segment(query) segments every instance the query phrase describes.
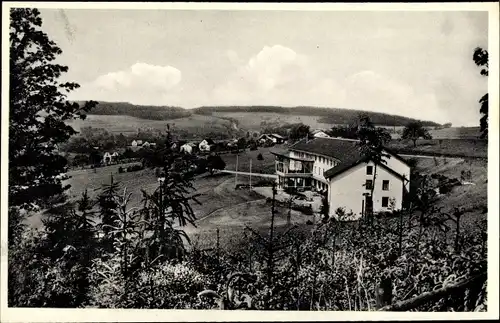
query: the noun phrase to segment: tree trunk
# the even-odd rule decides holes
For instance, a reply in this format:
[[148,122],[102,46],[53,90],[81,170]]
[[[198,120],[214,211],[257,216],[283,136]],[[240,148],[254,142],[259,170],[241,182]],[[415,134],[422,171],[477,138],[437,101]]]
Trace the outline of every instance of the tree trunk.
[[416,145],[416,139],[412,139],[413,141],[413,146],[415,149]]
[[377,171],[377,164],[375,161],[374,166],[374,172],[372,184],[370,192],[371,200],[371,206],[369,212],[370,224],[373,224],[374,212],[374,197],[373,195],[375,186]]
[[422,224],[424,216],[424,212],[422,210],[421,213],[419,220],[419,229],[417,241],[417,245],[416,248],[418,252],[419,248],[421,238],[423,231],[423,224]]
[[403,229],[403,212],[401,211],[400,210],[399,228],[399,256],[403,255],[402,254],[402,247]]
[[455,252],[458,253],[460,252],[460,222],[461,214],[457,214],[456,217],[456,232],[454,248],[455,248]]

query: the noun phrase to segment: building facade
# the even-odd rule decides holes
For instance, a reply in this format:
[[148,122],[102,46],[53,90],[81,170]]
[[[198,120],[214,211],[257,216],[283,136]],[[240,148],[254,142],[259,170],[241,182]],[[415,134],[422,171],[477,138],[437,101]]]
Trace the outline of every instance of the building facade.
[[[286,151],[274,151],[273,153],[276,157],[277,188],[283,190],[312,190],[321,192],[327,195],[330,208],[330,216],[335,216],[337,209],[341,209],[346,213],[352,213],[354,218],[359,218],[371,208],[375,212],[398,210],[402,208],[404,195],[409,189],[410,167],[403,159],[388,149],[384,150],[390,157],[384,159],[383,163],[375,165],[372,161],[361,155],[356,140],[329,138],[315,138],[311,140],[304,139],[292,146]],[[373,196],[371,196],[371,188],[374,184]]]

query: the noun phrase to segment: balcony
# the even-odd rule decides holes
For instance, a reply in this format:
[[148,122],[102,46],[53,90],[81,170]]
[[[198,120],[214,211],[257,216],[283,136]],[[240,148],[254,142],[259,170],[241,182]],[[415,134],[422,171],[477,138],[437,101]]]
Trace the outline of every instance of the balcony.
[[314,161],[309,159],[299,158],[295,157],[291,157],[288,153],[283,153],[279,154],[274,152],[276,156],[276,174],[282,177],[294,177],[298,178],[305,177],[311,177]]

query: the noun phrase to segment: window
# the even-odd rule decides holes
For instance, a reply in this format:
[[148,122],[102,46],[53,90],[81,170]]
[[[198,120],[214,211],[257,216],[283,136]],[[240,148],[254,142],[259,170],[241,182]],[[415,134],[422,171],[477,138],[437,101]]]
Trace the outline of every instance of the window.
[[314,166],[314,172],[316,175],[316,166]]
[[367,166],[366,171],[366,175],[372,175],[373,173],[373,166]]
[[386,191],[389,190],[389,180],[383,180],[382,189]]
[[365,186],[367,190],[372,188],[372,180],[366,180],[365,185]]
[[382,197],[382,207],[388,207],[389,201],[389,197]]

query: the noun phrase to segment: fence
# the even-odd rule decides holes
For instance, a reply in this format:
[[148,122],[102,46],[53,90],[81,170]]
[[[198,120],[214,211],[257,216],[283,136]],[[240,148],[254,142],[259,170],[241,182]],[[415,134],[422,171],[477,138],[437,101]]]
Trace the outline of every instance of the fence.
[[413,310],[418,311],[446,311],[451,307],[456,311],[474,311],[484,299],[483,287],[487,281],[487,272],[485,271],[477,275],[459,282],[450,286],[446,286],[436,290],[424,293],[408,300],[401,301],[394,304],[388,304],[382,307],[384,299],[389,300],[392,298],[391,291],[382,290],[381,293],[387,295],[378,300],[379,311],[409,311]]

